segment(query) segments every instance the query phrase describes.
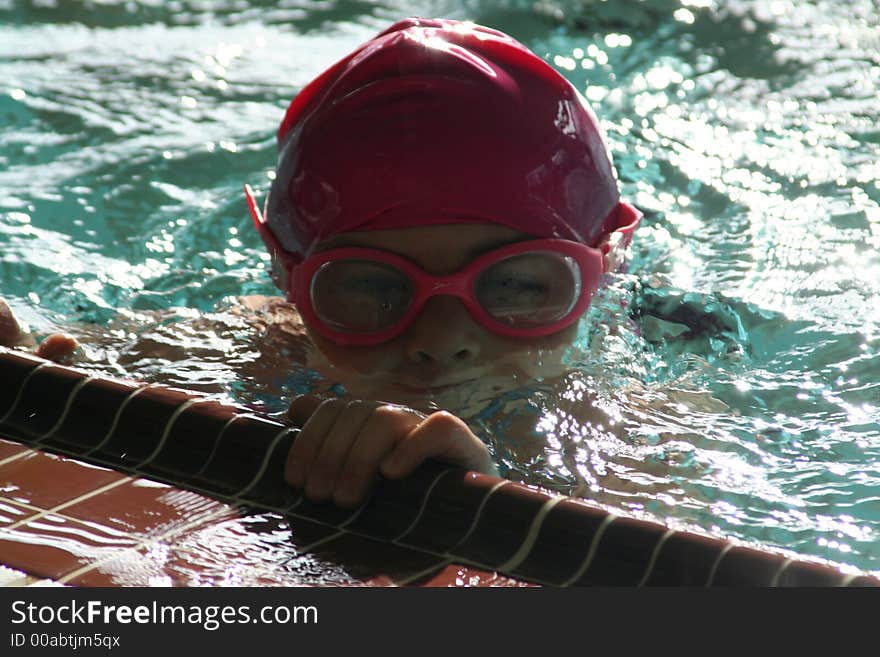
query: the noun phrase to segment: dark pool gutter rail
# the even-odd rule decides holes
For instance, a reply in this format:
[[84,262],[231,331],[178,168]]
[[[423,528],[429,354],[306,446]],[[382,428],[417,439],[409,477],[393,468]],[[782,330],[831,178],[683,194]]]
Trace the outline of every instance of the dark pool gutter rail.
[[101,377],[0,347],[0,434],[30,446],[204,493],[233,504],[276,511],[292,520],[303,518],[348,532],[539,584],[553,586],[880,586],[880,579],[866,573],[847,573],[828,563],[765,550],[691,532],[672,530],[662,524],[616,515],[576,499],[551,495],[514,482],[430,463],[402,481],[383,480],[366,504],[352,512],[309,501],[281,480],[285,456],[298,431],[239,407],[221,404],[190,391]]

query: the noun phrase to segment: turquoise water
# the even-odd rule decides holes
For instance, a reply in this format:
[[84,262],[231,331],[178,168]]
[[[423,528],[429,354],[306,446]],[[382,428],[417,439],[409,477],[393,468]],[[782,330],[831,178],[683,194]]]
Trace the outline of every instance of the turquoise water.
[[[590,388],[610,407],[624,409],[633,432],[626,441],[571,425],[541,385],[507,394],[473,420],[481,429],[501,437],[511,411],[539,414],[548,448],[528,464],[510,461],[500,440],[494,447],[515,477],[639,515],[880,572],[880,131],[880,12],[875,1],[833,2],[670,0],[615,2],[219,2],[97,1],[80,3],[0,1],[0,292],[37,332],[72,328],[87,341],[83,366],[188,386],[278,411],[293,391],[309,389],[315,374],[300,370],[265,384],[249,327],[222,310],[233,294],[272,293],[262,247],[252,231],[240,190],[245,181],[264,193],[275,161],[274,131],[291,96],[311,77],[397,18],[412,14],[467,18],[510,32],[552,63],[590,98],[609,136],[624,194],[647,212],[627,272],[612,279],[584,323],[567,390],[574,405],[581,389]],[[164,348],[167,360],[147,356]]]

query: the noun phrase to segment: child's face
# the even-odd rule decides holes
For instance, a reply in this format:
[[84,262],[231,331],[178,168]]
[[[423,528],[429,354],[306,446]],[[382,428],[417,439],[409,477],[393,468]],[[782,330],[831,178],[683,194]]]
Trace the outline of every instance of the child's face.
[[[306,326],[323,359],[311,364],[345,386],[351,395],[421,407],[434,403],[448,408],[469,389],[498,390],[516,386],[539,377],[553,376],[562,372],[561,357],[576,335],[577,323],[549,336],[525,340],[508,338],[493,333],[473,319],[457,297],[435,296],[429,299],[413,323],[398,337],[380,344],[365,346],[341,346],[323,337],[306,322]],[[534,238],[507,227],[489,224],[455,224],[345,233],[321,242],[318,251],[353,246],[385,250],[409,259],[431,274],[440,275],[456,272],[481,253],[510,244]]]

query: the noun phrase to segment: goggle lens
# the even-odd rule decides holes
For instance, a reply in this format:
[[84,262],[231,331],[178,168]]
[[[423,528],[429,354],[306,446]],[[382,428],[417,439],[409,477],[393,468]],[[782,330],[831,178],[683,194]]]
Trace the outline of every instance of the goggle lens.
[[[470,289],[472,297],[488,316],[501,325],[514,329],[527,329],[554,324],[571,313],[581,294],[582,285],[580,268],[574,258],[548,250],[513,255],[491,263],[475,275]],[[389,263],[355,258],[341,258],[327,261],[318,267],[312,276],[309,291],[310,302],[318,319],[334,331],[352,334],[369,334],[387,330],[404,320],[416,297],[416,284],[407,273]]]
[[475,281],[474,292],[479,305],[497,322],[513,328],[524,328],[544,326],[559,321],[571,312],[580,296],[581,286],[580,269],[573,258],[550,252],[537,252],[515,255],[493,264],[482,271]]
[[311,281],[310,296],[315,313],[320,320],[335,330],[353,333],[371,333],[389,328],[401,320],[412,303],[414,291],[412,282],[406,274],[389,264],[364,260],[333,260],[322,265],[315,273]]

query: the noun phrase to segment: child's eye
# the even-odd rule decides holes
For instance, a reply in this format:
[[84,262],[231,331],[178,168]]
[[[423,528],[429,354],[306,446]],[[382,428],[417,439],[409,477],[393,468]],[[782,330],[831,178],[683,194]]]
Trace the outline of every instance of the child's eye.
[[405,281],[401,281],[399,277],[360,275],[353,275],[345,279],[338,281],[338,294],[361,294],[379,297],[394,297],[408,292],[410,287]]
[[530,318],[538,311],[547,305],[547,300],[551,293],[550,286],[546,283],[527,278],[516,276],[506,276],[502,277],[493,277],[481,281],[477,289],[477,296],[480,303],[489,313],[497,318],[503,318],[507,323],[520,324],[523,320],[531,322]]
[[317,271],[311,283],[312,304],[319,317],[327,323],[349,331],[374,331],[387,327],[403,315],[409,306],[413,295],[410,280],[396,270],[385,265],[364,261],[342,261],[329,263]]
[[478,288],[478,294],[482,297],[493,297],[513,300],[528,301],[547,294],[549,290],[549,283],[529,276],[513,273],[514,274],[494,275],[481,279]]
[[579,288],[579,269],[567,258],[544,253],[515,256],[491,266],[478,277],[475,288],[476,296],[483,308],[498,320],[513,325],[536,324],[546,324],[561,318],[570,311],[576,301]]

